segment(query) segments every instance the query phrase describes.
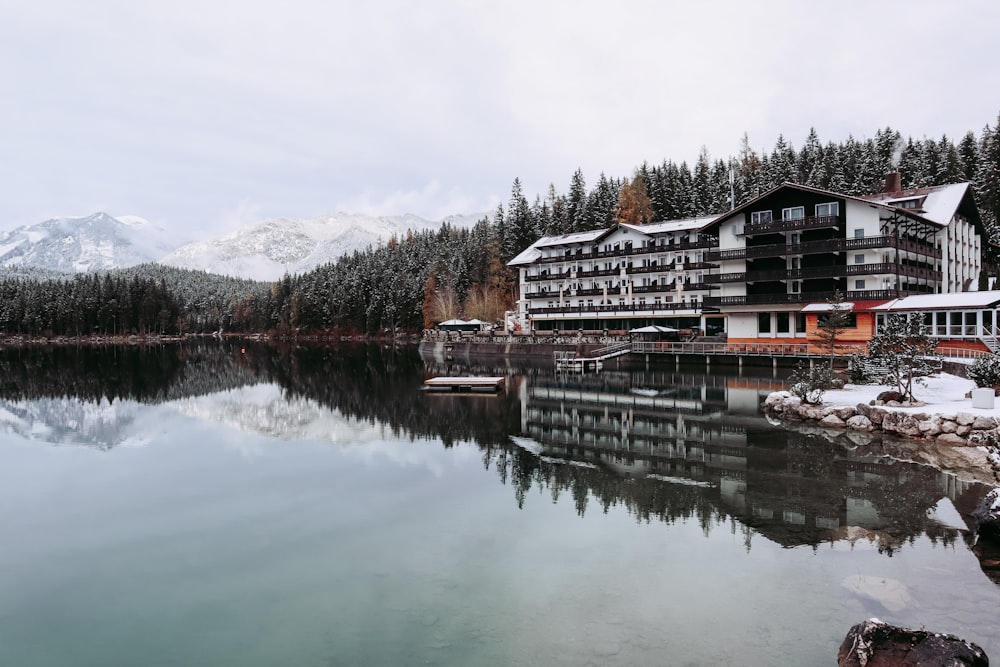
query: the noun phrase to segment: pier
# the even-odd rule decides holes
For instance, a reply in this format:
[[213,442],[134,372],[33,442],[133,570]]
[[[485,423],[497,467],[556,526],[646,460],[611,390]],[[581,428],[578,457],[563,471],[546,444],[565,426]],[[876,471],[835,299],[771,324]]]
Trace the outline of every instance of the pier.
[[505,378],[500,376],[492,377],[454,377],[442,376],[425,380],[424,385],[426,391],[439,392],[497,393],[505,388]]

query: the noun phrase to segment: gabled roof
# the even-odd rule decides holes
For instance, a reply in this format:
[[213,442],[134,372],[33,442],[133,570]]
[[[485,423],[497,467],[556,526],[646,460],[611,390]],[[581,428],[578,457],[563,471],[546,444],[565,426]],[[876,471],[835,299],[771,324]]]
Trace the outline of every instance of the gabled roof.
[[905,212],[914,212],[941,226],[947,226],[957,212],[962,212],[978,226],[979,220],[972,196],[970,184],[966,182],[899,191],[878,193],[861,197],[865,201],[876,202],[897,209],[902,202],[918,198],[924,199],[919,209],[899,209]]
[[832,198],[858,202],[941,227],[947,226],[960,206],[964,208],[967,216],[981,229],[981,223],[971,197],[968,183],[939,186],[926,188],[929,202],[925,201],[925,208],[917,209],[904,209],[892,205],[889,201],[910,198],[898,192],[877,194],[859,197],[788,182],[784,182],[728,212],[717,217],[716,221],[721,221],[757,206],[760,201],[784,189],[791,189]]

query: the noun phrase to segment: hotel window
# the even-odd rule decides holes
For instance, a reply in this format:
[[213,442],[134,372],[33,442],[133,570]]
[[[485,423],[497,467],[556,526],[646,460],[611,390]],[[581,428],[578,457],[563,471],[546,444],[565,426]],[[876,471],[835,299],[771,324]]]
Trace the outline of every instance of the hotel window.
[[832,202],[828,203],[816,204],[815,215],[818,217],[822,217],[837,216],[839,213],[839,202]]
[[796,314],[796,333],[804,333],[806,330],[806,315],[800,312]]
[[864,254],[855,254],[854,257],[854,263],[857,264],[864,264],[865,262],[865,258]]
[[769,210],[765,211],[757,211],[751,213],[751,224],[767,223],[772,221],[772,211]]
[[790,268],[793,269],[799,269],[800,267],[800,263],[801,259],[798,257],[793,257],[791,258],[790,259]]
[[758,334],[770,333],[771,329],[771,315],[768,311],[767,313],[758,313]]
[[856,228],[858,229],[854,229],[854,238],[864,238],[865,234],[863,228]]
[[855,283],[855,290],[864,290],[865,288],[865,280],[856,280]]
[[801,235],[798,233],[792,233],[789,238],[789,244],[794,245],[798,245],[801,241]]
[[801,206],[795,207],[784,208],[782,211],[782,220],[797,220],[804,219],[804,207]]
[[791,286],[791,292],[797,294],[801,292],[801,281],[792,281]]
[[790,333],[790,314],[786,312],[779,312],[776,316],[776,328],[777,332],[786,334]]

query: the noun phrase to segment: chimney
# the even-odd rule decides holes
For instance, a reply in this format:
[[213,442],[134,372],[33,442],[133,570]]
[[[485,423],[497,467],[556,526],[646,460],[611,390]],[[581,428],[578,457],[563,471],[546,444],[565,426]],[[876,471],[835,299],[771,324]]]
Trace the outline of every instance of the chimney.
[[892,193],[901,191],[901,174],[897,171],[886,173],[885,180],[885,193]]

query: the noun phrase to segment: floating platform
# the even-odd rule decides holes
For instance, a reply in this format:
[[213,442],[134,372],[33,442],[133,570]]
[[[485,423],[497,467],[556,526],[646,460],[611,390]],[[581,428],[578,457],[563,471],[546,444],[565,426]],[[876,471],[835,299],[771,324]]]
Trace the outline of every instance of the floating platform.
[[426,390],[434,392],[462,392],[485,393],[495,393],[503,390],[505,386],[505,377],[456,377],[443,376],[425,380],[424,385]]

